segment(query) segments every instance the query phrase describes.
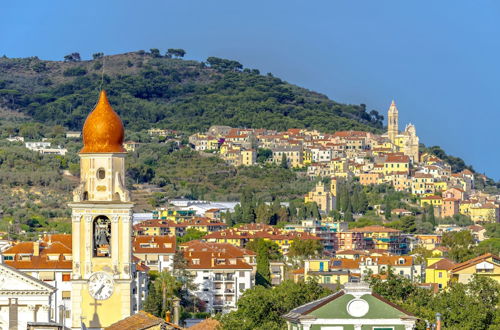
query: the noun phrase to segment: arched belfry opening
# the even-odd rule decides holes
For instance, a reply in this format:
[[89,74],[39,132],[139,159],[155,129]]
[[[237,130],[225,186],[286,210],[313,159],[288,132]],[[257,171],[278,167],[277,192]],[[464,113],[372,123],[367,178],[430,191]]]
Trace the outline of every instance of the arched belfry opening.
[[103,215],[100,215],[95,218],[93,222],[93,257],[111,257],[111,222],[109,218]]

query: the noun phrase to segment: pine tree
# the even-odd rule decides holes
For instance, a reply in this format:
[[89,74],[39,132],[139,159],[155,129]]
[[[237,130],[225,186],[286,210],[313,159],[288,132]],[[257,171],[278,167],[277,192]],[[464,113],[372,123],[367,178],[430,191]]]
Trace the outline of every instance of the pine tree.
[[288,169],[288,161],[286,156],[284,152],[282,155],[282,157],[280,167],[285,168],[283,169]]
[[436,226],[436,220],[434,212],[434,209],[433,205],[428,205],[427,210],[427,221],[431,223],[434,226]]
[[348,222],[352,222],[354,220],[353,217],[352,213],[350,209],[348,209],[344,214],[344,220]]
[[351,196],[351,203],[352,209],[354,213],[360,213],[361,209],[359,194],[358,189],[354,189]]

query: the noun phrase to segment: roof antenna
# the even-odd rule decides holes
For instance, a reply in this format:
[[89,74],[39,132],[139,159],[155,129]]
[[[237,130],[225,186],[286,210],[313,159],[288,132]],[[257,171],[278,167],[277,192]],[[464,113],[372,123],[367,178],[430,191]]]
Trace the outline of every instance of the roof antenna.
[[102,71],[101,76],[100,91],[104,90],[103,89],[104,78],[105,64],[105,58],[103,55],[102,60]]

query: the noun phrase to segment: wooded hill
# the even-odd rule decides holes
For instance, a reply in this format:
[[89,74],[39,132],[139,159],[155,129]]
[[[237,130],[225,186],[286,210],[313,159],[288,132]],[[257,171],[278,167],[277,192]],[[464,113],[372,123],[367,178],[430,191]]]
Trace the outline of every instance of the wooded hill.
[[383,127],[383,117],[375,109],[367,113],[365,105],[346,105],[335,102],[320,94],[288,83],[270,74],[262,75],[258,70],[245,68],[238,62],[209,56],[205,63],[160,55],[156,49],[150,52],[140,51],[104,57],[101,53],[94,54],[94,60],[82,61],[77,53],[66,56],[66,61],[46,61],[36,58],[0,58],[0,109],[49,125],[61,125],[71,130],[80,130],[83,122],[95,103],[101,86],[107,90],[111,102],[123,120],[128,130],[148,129],[152,126],[190,132],[203,131],[212,125],[223,125],[284,130],[291,128],[313,128],[325,132],[353,129],[357,130],[376,131]]

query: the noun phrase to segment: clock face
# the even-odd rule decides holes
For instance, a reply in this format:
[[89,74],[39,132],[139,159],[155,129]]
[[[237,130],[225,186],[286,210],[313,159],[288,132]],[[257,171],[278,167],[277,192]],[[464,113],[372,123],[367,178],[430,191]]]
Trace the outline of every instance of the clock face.
[[94,299],[99,300],[105,300],[109,298],[112,294],[114,289],[114,283],[112,277],[106,273],[102,272],[93,273],[89,279],[88,288],[90,294]]

